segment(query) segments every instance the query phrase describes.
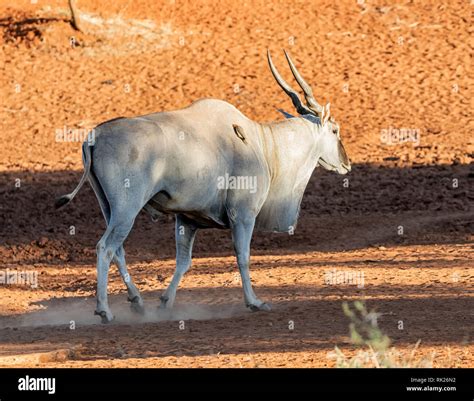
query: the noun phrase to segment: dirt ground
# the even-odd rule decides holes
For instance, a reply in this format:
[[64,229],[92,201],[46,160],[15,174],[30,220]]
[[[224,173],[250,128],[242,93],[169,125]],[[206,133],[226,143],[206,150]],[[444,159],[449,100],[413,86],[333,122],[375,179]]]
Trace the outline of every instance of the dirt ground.
[[[333,367],[336,361],[330,356],[336,345],[350,356],[356,351],[349,338],[348,321],[341,309],[343,301],[366,300],[368,307],[380,313],[379,324],[398,350],[409,353],[420,339],[417,355],[432,356],[434,367],[474,367],[474,353],[473,180],[472,69],[472,6],[465,0],[400,2],[348,1],[117,1],[77,0],[83,32],[76,32],[70,25],[66,1],[0,1],[0,195],[0,272],[37,272],[37,284],[0,284],[0,366],[152,367]],[[331,111],[341,126],[341,135],[353,165],[347,177],[316,169],[304,195],[298,227],[294,235],[255,233],[252,244],[251,275],[257,295],[274,306],[271,312],[252,313],[245,308],[229,231],[201,230],[196,240],[193,265],[180,285],[174,311],[158,311],[159,296],[171,279],[174,266],[173,217],[154,222],[142,212],[125,244],[130,273],[145,296],[146,315],[138,317],[129,310],[126,292],[115,267],[111,267],[109,293],[116,321],[104,326],[93,313],[95,306],[95,246],[105,227],[93,190],[86,185],[71,205],[56,212],[53,207],[55,198],[73,189],[82,174],[80,141],[62,136],[69,128],[80,134],[108,119],[181,108],[204,96],[227,100],[257,122],[281,119],[277,107],[293,112],[291,103],[272,78],[265,60],[266,48],[271,48],[276,65],[291,83],[281,48],[288,49],[321,103],[331,101]],[[396,137],[402,128],[410,137]],[[332,283],[331,277],[346,277]]]

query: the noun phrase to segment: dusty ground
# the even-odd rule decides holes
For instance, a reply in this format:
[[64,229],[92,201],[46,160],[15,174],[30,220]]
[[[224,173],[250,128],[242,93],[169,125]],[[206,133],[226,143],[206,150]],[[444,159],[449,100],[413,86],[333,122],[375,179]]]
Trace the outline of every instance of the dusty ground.
[[[473,84],[470,41],[472,5],[467,1],[398,3],[343,1],[254,1],[237,5],[230,1],[78,1],[85,33],[74,32],[68,21],[66,1],[0,1],[0,128],[2,143],[0,150],[0,271],[37,271],[38,288],[22,285],[0,285],[0,366],[206,366],[325,367],[336,363],[328,355],[336,345],[352,356],[354,349],[348,338],[348,322],[341,310],[342,301],[366,299],[368,306],[382,313],[379,323],[398,349],[408,352],[421,339],[418,354],[427,356],[434,352],[434,367],[472,367],[474,320],[472,244],[473,210],[473,124],[469,91]],[[194,263],[180,286],[175,310],[169,315],[157,310],[159,296],[173,275],[173,218],[154,223],[141,214],[125,245],[130,271],[148,301],[146,315],[139,319],[129,311],[125,292],[115,268],[111,269],[110,294],[117,322],[103,327],[93,315],[95,284],[95,246],[105,226],[91,188],[84,188],[68,209],[53,211],[53,199],[74,187],[82,172],[79,141],[62,141],[57,130],[87,129],[107,119],[182,107],[201,97],[222,98],[234,104],[250,117],[260,121],[279,119],[277,106],[292,112],[291,103],[273,81],[264,58],[268,47],[281,71],[290,79],[280,48],[288,48],[321,102],[329,101],[353,164],[348,187],[340,176],[317,170],[309,184],[295,236],[255,234],[253,242],[252,276],[257,294],[274,305],[271,313],[251,313],[244,308],[229,232],[213,230],[198,233]],[[387,144],[382,136],[390,129],[409,128],[418,134],[413,142]],[[327,274],[334,271],[363,279],[363,285],[326,283]]]

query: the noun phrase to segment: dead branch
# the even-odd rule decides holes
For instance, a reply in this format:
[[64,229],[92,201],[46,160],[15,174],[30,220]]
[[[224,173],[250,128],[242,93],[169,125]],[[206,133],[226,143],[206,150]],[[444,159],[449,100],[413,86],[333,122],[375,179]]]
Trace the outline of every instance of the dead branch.
[[68,2],[71,14],[71,24],[74,29],[80,32],[83,32],[80,22],[79,14],[75,5],[75,0],[68,0]]

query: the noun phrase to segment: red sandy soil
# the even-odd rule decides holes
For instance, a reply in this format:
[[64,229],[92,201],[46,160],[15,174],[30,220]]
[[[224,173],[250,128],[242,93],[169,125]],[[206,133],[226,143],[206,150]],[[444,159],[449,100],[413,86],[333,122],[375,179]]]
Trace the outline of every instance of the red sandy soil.
[[[161,367],[332,367],[336,362],[329,355],[336,345],[351,356],[357,350],[349,341],[348,321],[342,312],[342,302],[365,299],[369,308],[382,313],[378,321],[397,349],[409,353],[420,339],[417,356],[432,356],[434,367],[472,367],[474,321],[472,244],[473,210],[473,123],[469,90],[472,86],[470,35],[472,6],[466,1],[451,1],[444,5],[436,1],[405,2],[305,1],[116,1],[78,0],[83,34],[70,27],[67,1],[0,1],[0,155],[0,270],[38,271],[38,286],[0,285],[0,366]],[[80,143],[56,141],[56,131],[65,128],[88,129],[107,119],[180,108],[204,96],[225,99],[259,122],[282,118],[276,109],[294,110],[271,76],[264,56],[268,47],[281,73],[291,81],[281,50],[287,47],[321,103],[329,101],[354,168],[347,177],[316,170],[307,189],[295,235],[255,233],[252,245],[252,277],[257,295],[274,305],[271,313],[251,313],[245,309],[229,232],[216,230],[201,231],[196,242],[193,265],[181,283],[173,313],[157,311],[159,297],[174,272],[173,218],[164,218],[155,224],[142,212],[125,245],[130,272],[144,295],[147,309],[144,317],[133,316],[127,305],[126,292],[114,266],[111,270],[109,291],[116,322],[102,326],[93,315],[95,288],[95,246],[105,226],[92,190],[85,186],[71,205],[57,212],[53,208],[54,198],[73,189],[82,173]],[[419,141],[389,145],[380,140],[382,132],[390,127],[419,130]],[[326,284],[326,273],[335,270],[364,276],[364,288],[351,284]]]

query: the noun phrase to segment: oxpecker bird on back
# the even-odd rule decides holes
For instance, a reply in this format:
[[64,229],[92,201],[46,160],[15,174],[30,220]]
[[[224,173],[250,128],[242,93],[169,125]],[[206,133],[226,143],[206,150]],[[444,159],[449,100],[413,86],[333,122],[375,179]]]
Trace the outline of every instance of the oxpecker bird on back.
[[161,214],[175,214],[176,258],[176,269],[170,284],[161,296],[161,308],[172,308],[179,282],[191,265],[193,243],[198,230],[209,228],[230,229],[243,286],[245,304],[253,311],[270,310],[270,306],[256,296],[251,284],[249,270],[251,238],[254,230],[293,233],[296,227],[302,197],[312,173],[317,166],[342,174],[349,172],[351,165],[341,140],[339,126],[330,114],[330,105],[321,106],[315,99],[311,88],[299,73],[288,53],[284,52],[292,74],[304,93],[305,104],[298,94],[279,74],[268,51],[267,57],[271,73],[284,92],[290,97],[298,115],[294,116],[285,112],[285,120],[267,123],[259,123],[251,120],[229,103],[214,99],[201,99],[180,110],[162,112],[131,118],[119,118],[101,124],[94,129],[94,142],[86,141],[82,146],[84,173],[77,187],[73,192],[58,199],[56,206],[60,208],[72,200],[87,179],[92,187],[108,226],[97,245],[97,305],[95,313],[106,323],[114,319],[108,303],[107,291],[108,273],[111,261],[117,265],[128,292],[128,298],[134,311],[144,313],[143,300],[127,269],[123,244],[129,233],[139,212],[144,208],[154,219]]

